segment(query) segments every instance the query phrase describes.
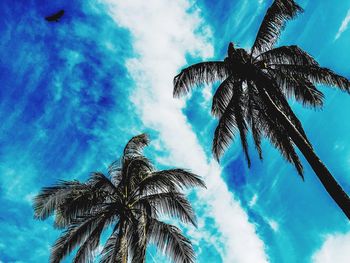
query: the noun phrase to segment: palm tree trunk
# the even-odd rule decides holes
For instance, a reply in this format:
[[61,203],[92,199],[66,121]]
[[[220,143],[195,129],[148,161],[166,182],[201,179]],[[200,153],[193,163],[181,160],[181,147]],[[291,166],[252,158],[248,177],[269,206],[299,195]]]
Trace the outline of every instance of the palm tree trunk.
[[125,221],[122,217],[120,220],[120,230],[118,236],[119,236],[118,241],[119,245],[118,245],[120,249],[121,253],[121,262],[119,263],[127,263],[128,259],[128,249],[126,244],[125,243],[127,242],[126,238],[126,230],[124,230],[125,226]]
[[269,95],[266,90],[260,89],[260,90],[265,100],[272,109],[276,116],[281,122],[288,132],[290,137],[302,153],[306,159],[325,188],[328,193],[342,210],[350,221],[350,198],[338,183],[327,168],[316,154],[310,145],[304,137],[300,133],[291,122],[288,118],[278,107],[273,101]]

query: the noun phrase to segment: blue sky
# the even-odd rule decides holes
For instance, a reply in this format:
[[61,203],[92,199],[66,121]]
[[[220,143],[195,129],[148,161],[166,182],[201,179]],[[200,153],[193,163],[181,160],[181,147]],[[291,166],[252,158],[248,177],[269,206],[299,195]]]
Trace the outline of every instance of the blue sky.
[[[110,162],[117,158],[128,138],[143,132],[151,134],[152,142],[146,153],[160,168],[175,167],[189,168],[205,178],[209,189],[188,193],[199,218],[199,229],[183,227],[185,232],[193,241],[199,262],[343,262],[350,257],[350,224],[329,197],[305,161],[305,182],[301,181],[293,167],[285,162],[266,140],[263,144],[264,161],[260,162],[251,147],[253,166],[248,170],[238,142],[234,143],[219,165],[211,158],[211,142],[216,122],[210,115],[210,101],[215,85],[195,89],[191,96],[180,100],[172,98],[172,79],[182,67],[199,61],[224,58],[229,41],[248,49],[253,42],[260,23],[271,0],[218,0],[134,1],[110,0],[88,1],[46,1],[42,0],[14,1],[0,1],[0,81],[0,174],[0,262],[47,262],[49,255],[49,248],[60,233],[51,227],[51,221],[40,222],[33,219],[31,200],[41,187],[50,185],[60,179],[76,179],[85,180],[91,171],[104,171]],[[299,0],[305,12],[288,25],[278,45],[297,44],[315,57],[322,65],[350,78],[348,44],[350,40],[350,1],[313,1]],[[350,96],[334,89],[320,87],[327,97],[324,107],[318,110],[305,109],[291,101],[292,106],[301,120],[316,151],[348,193],[350,193],[350,124],[348,120]],[[61,22],[49,24],[42,17],[63,8],[67,12]],[[148,262],[168,262],[151,248],[148,254]]]

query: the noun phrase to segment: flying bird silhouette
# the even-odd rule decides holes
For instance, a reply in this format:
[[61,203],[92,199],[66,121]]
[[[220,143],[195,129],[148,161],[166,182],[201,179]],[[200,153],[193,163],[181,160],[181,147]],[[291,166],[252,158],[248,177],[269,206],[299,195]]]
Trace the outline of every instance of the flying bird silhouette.
[[58,11],[58,12],[44,18],[49,22],[58,22],[64,14],[66,12],[63,10],[62,10]]

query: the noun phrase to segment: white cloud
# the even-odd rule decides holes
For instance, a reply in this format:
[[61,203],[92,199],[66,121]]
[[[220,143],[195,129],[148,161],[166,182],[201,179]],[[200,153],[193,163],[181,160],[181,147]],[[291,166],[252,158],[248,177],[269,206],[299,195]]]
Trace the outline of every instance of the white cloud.
[[335,40],[337,40],[342,35],[344,31],[346,31],[350,22],[350,8],[347,13],[345,18],[344,18],[340,27],[338,30],[337,35],[336,33]]
[[345,234],[339,234],[329,235],[326,239],[321,248],[314,254],[313,259],[313,263],[348,263],[350,258],[350,249],[349,251],[350,243],[350,233]]
[[[135,82],[136,88],[132,98],[145,125],[158,131],[160,135],[160,141],[169,152],[168,163],[189,168],[195,172],[205,177],[208,188],[207,190],[198,192],[199,201],[205,209],[205,216],[213,218],[220,235],[222,246],[221,256],[224,262],[266,262],[267,258],[264,251],[264,244],[256,234],[254,225],[248,222],[248,217],[226,185],[220,176],[222,170],[215,161],[209,161],[181,110],[185,105],[184,100],[175,100],[172,96],[172,79],[185,63],[185,54],[190,54],[207,58],[213,55],[213,48],[210,42],[210,30],[206,28],[198,28],[203,22],[200,16],[200,11],[187,0],[166,1],[162,0],[132,0],[104,0],[109,6],[110,13],[118,25],[126,28],[131,32],[133,40],[133,46],[136,56],[128,61],[127,66],[129,73]],[[187,12],[191,7],[191,15]],[[203,234],[203,239],[209,233]],[[205,227],[199,231],[206,231]]]

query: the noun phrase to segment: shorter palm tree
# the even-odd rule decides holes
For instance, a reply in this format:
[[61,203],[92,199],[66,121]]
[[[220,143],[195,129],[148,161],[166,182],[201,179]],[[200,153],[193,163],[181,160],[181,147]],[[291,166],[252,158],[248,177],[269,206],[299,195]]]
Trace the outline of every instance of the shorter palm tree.
[[99,244],[102,233],[109,229],[111,233],[99,256],[99,261],[104,263],[125,262],[144,262],[147,244],[152,243],[165,253],[175,262],[194,262],[195,256],[190,240],[186,238],[176,226],[160,221],[160,217],[166,215],[196,226],[196,217],[189,202],[181,191],[186,188],[196,186],[205,187],[204,183],[198,176],[183,169],[174,169],[157,171],[148,159],[142,154],[142,149],[150,143],[146,134],[133,137],[127,144],[120,161],[114,162],[109,168],[107,176],[99,172],[93,172],[86,183],[75,181],[62,181],[54,186],[45,188],[34,198],[35,219],[46,220],[50,215],[55,214],[54,226],[64,231],[52,248],[50,262],[55,263],[60,261],[77,247],[79,247],[72,262],[92,262]]

